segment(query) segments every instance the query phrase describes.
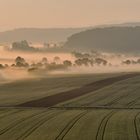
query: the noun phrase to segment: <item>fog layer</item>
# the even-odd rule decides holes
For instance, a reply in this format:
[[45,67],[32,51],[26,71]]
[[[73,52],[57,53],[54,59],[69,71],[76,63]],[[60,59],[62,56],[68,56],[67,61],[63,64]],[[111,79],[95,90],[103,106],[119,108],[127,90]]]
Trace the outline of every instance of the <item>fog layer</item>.
[[[0,83],[9,82],[16,80],[26,79],[47,77],[48,75],[69,74],[78,74],[99,73],[108,73],[127,72],[139,72],[140,68],[139,57],[135,56],[128,56],[121,54],[109,54],[93,52],[87,53],[25,53],[21,52],[5,51],[5,50],[1,48],[0,53],[0,63],[5,67],[2,69],[0,69]],[[27,67],[22,67],[21,65],[17,65],[14,59],[18,57],[17,56],[24,58],[27,63]],[[48,62],[42,62],[42,58],[44,59]],[[8,64],[8,66],[6,65],[4,64]]]

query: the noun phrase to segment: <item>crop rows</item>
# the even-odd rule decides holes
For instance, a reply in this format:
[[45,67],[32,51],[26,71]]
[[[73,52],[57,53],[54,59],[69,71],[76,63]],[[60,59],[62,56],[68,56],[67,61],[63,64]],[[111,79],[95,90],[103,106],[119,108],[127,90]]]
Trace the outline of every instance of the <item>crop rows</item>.
[[78,98],[76,98],[72,100],[62,103],[56,106],[71,107],[97,107],[102,106],[113,108],[118,107],[125,108],[129,107],[128,108],[137,106],[137,108],[140,108],[140,104],[139,103],[140,99],[139,90],[140,92],[140,87],[139,85],[140,81],[139,77],[134,77],[136,78],[131,78],[127,80],[121,81],[112,85],[99,90],[94,92],[89,93],[88,95],[82,96]]
[[[72,140],[70,139],[76,140],[78,139],[83,140],[87,139],[88,140],[110,140],[114,139],[121,140],[125,140],[129,139],[138,140],[140,139],[140,131],[139,127],[140,123],[139,118],[140,120],[140,114],[138,110],[56,110],[48,109],[37,110],[27,109],[20,111],[17,108],[17,113],[14,108],[15,113],[0,119],[0,123],[3,122],[2,127],[0,124],[0,140],[38,140],[36,139],[45,140]],[[13,117],[12,122],[6,120]],[[1,111],[0,115],[5,112]],[[17,117],[20,118],[14,121]],[[9,110],[10,113],[13,110]]]
[[110,77],[121,75],[122,74],[89,74],[87,75],[80,75],[76,76],[74,75],[70,76],[56,77],[51,77],[39,79],[30,80],[20,81],[17,82],[17,81],[5,84],[0,85],[0,106],[10,106],[10,107],[24,102],[36,99],[38,99],[52,95],[54,95],[58,93],[66,91],[80,87],[91,82],[97,81],[105,78]]
[[[139,76],[127,79],[117,82],[113,84],[104,86],[104,87],[95,91],[92,90],[93,86],[98,86],[99,83],[104,83],[104,80],[97,82],[98,84],[88,84],[79,89],[87,91],[88,87],[90,92],[91,90],[93,91],[85,95],[65,101],[65,98],[63,98],[64,102],[57,104],[52,107],[47,108],[47,107],[42,108],[36,107],[23,107],[19,106],[13,107],[0,107],[0,140],[140,140],[140,94],[139,96],[140,87],[139,85],[140,81]],[[38,90],[42,89],[41,84],[38,88]],[[68,89],[73,88],[74,84],[73,86],[68,86]],[[52,93],[56,98],[57,96]],[[77,83],[76,87],[78,87],[78,83]],[[43,87],[46,85],[44,83]]]

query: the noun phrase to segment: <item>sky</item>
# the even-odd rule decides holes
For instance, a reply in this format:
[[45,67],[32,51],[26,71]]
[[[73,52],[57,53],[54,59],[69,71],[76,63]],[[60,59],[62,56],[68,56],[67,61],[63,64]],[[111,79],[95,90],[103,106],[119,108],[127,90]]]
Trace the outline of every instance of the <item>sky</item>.
[[62,28],[71,27],[79,27],[90,26],[106,24],[129,22],[140,22],[140,0],[0,0],[0,31],[23,27],[30,27],[47,28],[51,28],[64,27]]

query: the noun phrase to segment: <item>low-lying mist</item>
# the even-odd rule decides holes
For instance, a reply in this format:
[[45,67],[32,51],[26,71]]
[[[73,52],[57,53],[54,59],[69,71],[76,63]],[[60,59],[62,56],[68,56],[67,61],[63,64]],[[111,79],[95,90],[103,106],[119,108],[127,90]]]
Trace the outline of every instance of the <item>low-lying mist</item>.
[[8,69],[0,70],[0,83],[5,83],[15,81],[15,80],[28,79],[34,78],[34,76],[30,74],[24,69],[15,69],[11,68],[13,69],[9,68]]
[[115,54],[101,53],[94,51],[93,51],[86,53],[77,52],[67,53],[36,53],[8,51],[1,49],[0,52],[0,83],[10,82],[15,80],[28,79],[45,77],[58,75],[73,74],[105,73],[129,72],[139,72],[140,68],[140,60],[138,56],[134,56],[132,55],[127,56],[123,54]]

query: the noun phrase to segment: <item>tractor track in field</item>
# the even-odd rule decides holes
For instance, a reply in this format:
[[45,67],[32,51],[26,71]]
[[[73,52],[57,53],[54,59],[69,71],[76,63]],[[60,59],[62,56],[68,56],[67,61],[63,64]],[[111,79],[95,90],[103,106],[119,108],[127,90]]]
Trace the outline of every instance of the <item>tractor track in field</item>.
[[[92,104],[93,104],[93,102],[95,103],[100,102],[100,101],[105,99],[106,98],[110,97],[112,95],[108,94],[110,95],[105,95],[101,97],[100,97],[94,101],[89,102],[89,103],[84,104],[84,106],[88,106]],[[113,94],[118,94],[118,91],[116,91],[112,94],[115,95]],[[125,87],[124,87],[119,90],[125,89],[127,88]],[[98,93],[93,94],[96,95],[98,95]]]
[[40,112],[38,112],[34,114],[29,116],[22,119],[17,122],[13,123],[5,128],[1,130],[0,131],[0,135],[2,135],[11,129],[15,127],[21,123],[27,120],[37,116],[43,113],[48,112],[46,110],[39,113]]
[[137,107],[115,107],[101,106],[94,106],[90,107],[52,107],[49,109],[63,110],[140,110],[140,107],[136,108]]
[[115,111],[111,111],[111,112],[104,116],[99,125],[96,136],[96,140],[104,140],[105,130],[109,120],[116,112]]
[[0,114],[3,114],[4,112],[4,114],[8,112],[9,112],[11,111],[7,109],[7,110],[4,109],[0,111]]
[[127,104],[128,107],[130,107],[136,104],[136,102],[140,100],[140,97],[137,98]]
[[64,113],[64,111],[62,112],[57,112],[50,114],[51,115],[47,118],[44,118],[39,121],[39,122],[35,124],[30,128],[23,133],[22,135],[15,139],[16,140],[24,140],[29,136],[36,130],[41,126],[48,121],[49,121],[54,118],[63,113]]
[[2,119],[10,115],[11,115],[24,111],[22,110],[17,110],[13,112],[5,111],[6,112],[10,112],[8,113],[7,113],[0,117],[0,119]]
[[[123,99],[130,96],[130,93],[127,93],[117,98],[112,101],[108,102],[110,103],[105,104],[105,106],[109,106],[113,105],[122,99]],[[132,91],[134,92],[138,90],[136,89],[134,90]],[[130,103],[133,102],[132,100]],[[128,104],[129,106],[129,103]],[[131,106],[131,105],[130,104],[130,106]]]
[[88,111],[84,111],[86,112],[83,112],[79,114],[75,117],[68,123],[66,125],[62,130],[59,135],[54,139],[57,140],[63,140],[64,138],[73,127],[80,119],[88,113]]
[[134,124],[136,135],[137,140],[140,140],[140,137],[137,126],[137,117],[139,116],[140,112],[138,112],[135,116],[134,120]]
[[123,95],[117,98],[110,102],[104,105],[106,106],[110,106],[116,103],[120,100],[124,98],[129,96],[129,94],[125,94],[127,95]]
[[100,89],[104,88],[113,84],[117,82],[131,78],[138,76],[140,76],[140,73],[130,73],[132,74],[127,74],[115,77],[109,78],[94,82],[90,84],[83,86],[79,88],[74,89],[69,91],[59,93],[55,95],[50,96],[35,100],[29,101],[18,105],[15,107],[50,107],[62,102],[70,100],[87,94],[91,92],[96,91]]

